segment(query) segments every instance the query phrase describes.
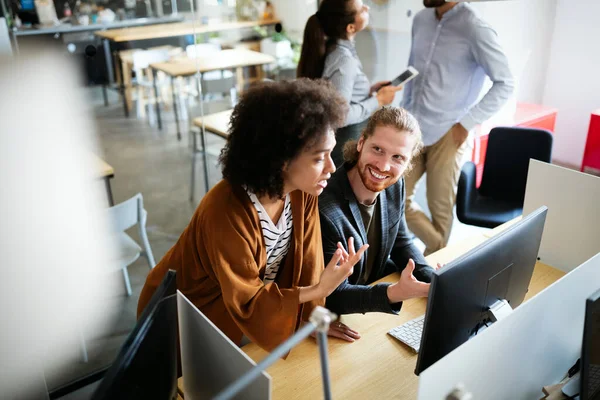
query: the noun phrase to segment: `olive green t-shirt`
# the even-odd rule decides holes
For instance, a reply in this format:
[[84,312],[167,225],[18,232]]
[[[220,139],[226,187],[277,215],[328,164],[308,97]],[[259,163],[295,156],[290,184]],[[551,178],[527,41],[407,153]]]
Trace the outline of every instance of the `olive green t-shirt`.
[[378,198],[372,205],[366,205],[358,203],[367,237],[367,243],[369,244],[369,248],[367,251],[367,259],[365,264],[365,268],[357,283],[360,284],[367,284],[380,247],[380,240],[381,222],[377,205]]

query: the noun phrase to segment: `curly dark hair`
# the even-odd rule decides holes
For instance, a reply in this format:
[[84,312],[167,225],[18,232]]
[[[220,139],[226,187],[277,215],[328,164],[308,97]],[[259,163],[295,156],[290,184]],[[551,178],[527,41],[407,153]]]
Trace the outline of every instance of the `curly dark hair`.
[[345,100],[329,82],[322,80],[298,79],[294,81],[278,82],[263,82],[252,87],[246,91],[234,109],[231,117],[228,140],[219,157],[224,178],[234,185],[245,185],[258,196],[283,197],[284,183],[282,173],[284,165],[298,156],[305,147],[313,145],[327,133],[329,129],[335,130],[343,125],[348,107]]

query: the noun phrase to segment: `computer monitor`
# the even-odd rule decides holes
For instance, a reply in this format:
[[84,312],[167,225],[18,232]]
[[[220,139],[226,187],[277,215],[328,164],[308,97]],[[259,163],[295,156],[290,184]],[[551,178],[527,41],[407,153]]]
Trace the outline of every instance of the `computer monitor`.
[[600,400],[600,289],[587,299],[582,349],[580,377],[581,386],[580,389],[580,400]]
[[[539,208],[510,227],[435,272],[432,278],[417,363],[415,371],[417,375],[488,326],[503,314],[521,304],[527,292],[537,258],[547,212],[546,206]],[[490,308],[497,310],[492,316],[489,312]]]
[[106,373],[104,378],[92,396],[92,400],[125,399],[171,399],[175,397],[177,392],[177,324],[176,275],[175,271],[169,270],[122,347],[115,361]]
[[[212,399],[223,390],[256,366],[253,360],[249,357],[221,331],[178,290],[177,295],[179,318],[183,380],[185,400]],[[271,398],[271,377],[263,371],[260,376],[246,387],[234,398],[248,400],[267,400]]]

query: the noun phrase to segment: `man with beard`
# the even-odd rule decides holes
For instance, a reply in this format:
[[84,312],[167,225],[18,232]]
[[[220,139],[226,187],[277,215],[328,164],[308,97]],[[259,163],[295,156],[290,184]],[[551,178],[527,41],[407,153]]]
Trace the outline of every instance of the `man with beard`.
[[[322,239],[326,259],[336,251],[338,242],[345,243],[345,238],[354,238],[356,247],[368,242],[369,247],[359,262],[355,264],[353,273],[326,299],[326,307],[339,314],[374,312],[398,313],[404,300],[415,297],[427,297],[433,269],[428,265],[420,251],[412,243],[404,216],[404,173],[410,169],[412,159],[422,146],[419,126],[415,118],[402,108],[386,106],[373,113],[358,141],[349,141],[344,148],[344,164],[333,174],[319,199]],[[369,284],[395,271],[402,271],[400,280],[395,283],[380,283],[373,286]],[[346,334],[338,336],[348,340],[359,338],[358,333],[348,328]]]
[[[419,122],[423,135],[424,149],[414,161],[414,167],[406,177],[406,217],[409,229],[426,244],[425,256],[447,245],[452,225],[456,188],[460,173],[461,162],[469,133],[477,125],[492,117],[506,102],[514,90],[513,78],[507,60],[494,30],[477,16],[473,8],[467,3],[447,2],[443,0],[424,0],[425,9],[415,15],[412,30],[412,46],[408,63],[421,73],[405,86],[402,104]],[[426,172],[427,201],[432,218],[428,217],[419,207],[414,200],[418,182]],[[492,86],[478,102],[487,75],[492,82]]]

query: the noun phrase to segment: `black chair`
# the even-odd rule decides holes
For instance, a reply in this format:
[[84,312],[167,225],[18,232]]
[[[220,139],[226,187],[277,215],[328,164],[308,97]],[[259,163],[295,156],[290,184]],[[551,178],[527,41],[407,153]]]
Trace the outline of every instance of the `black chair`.
[[457,191],[456,211],[459,221],[471,225],[493,228],[522,214],[529,163],[530,158],[546,162],[551,162],[553,137],[549,131],[540,129],[509,127],[498,127],[491,130],[489,137],[481,184],[477,190],[476,185],[476,166],[471,162],[467,162],[462,168]]

